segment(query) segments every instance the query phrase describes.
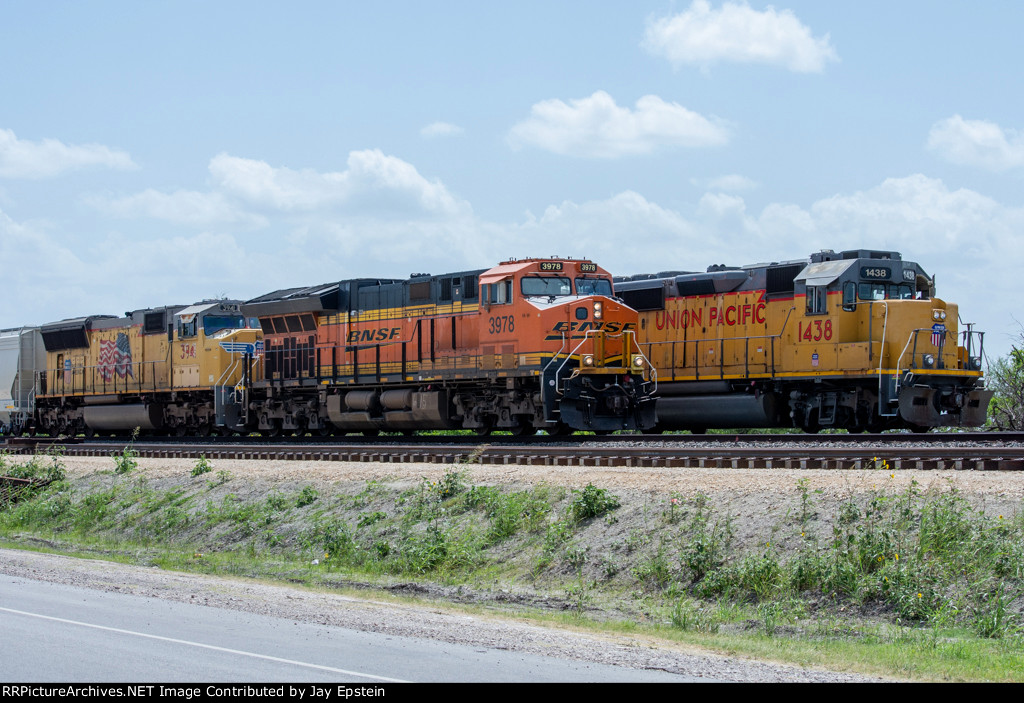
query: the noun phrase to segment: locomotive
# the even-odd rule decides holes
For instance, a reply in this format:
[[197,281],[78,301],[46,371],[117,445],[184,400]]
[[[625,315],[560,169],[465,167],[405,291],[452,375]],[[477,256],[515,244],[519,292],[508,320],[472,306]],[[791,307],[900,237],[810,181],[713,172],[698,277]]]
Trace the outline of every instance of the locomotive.
[[224,425],[224,408],[228,392],[243,375],[242,356],[235,347],[255,346],[258,331],[249,328],[240,311],[240,301],[222,300],[131,311],[122,318],[101,315],[65,320],[40,326],[39,332],[46,354],[46,370],[38,375],[35,396],[34,430],[50,434],[84,434],[129,432],[136,428],[147,433],[205,436]]
[[867,432],[903,428],[921,432],[936,426],[982,426],[993,391],[985,390],[981,374],[984,334],[959,321],[958,306],[935,297],[935,278],[894,251],[853,250],[838,252],[823,250],[805,259],[739,267],[713,265],[704,272],[675,271],[615,278],[616,293],[640,314],[638,333],[639,344],[659,372],[658,430],[687,429],[699,433],[711,428],[799,427],[810,433],[827,427]]
[[508,260],[493,268],[436,275],[416,274],[407,279],[356,279],[312,287],[277,291],[245,303],[244,315],[257,318],[264,334],[264,350],[244,390],[242,423],[268,433],[362,432],[469,429],[483,435],[498,429],[526,435],[541,429],[553,434],[585,429],[601,433],[653,427],[655,420],[650,365],[635,340],[637,313],[612,296],[612,276],[589,260],[553,259]]
[[653,370],[636,341],[637,313],[612,296],[612,276],[589,260],[548,258],[506,261],[493,268],[434,276],[419,273],[407,279],[358,279],[274,292],[246,302],[223,300],[131,311],[122,317],[103,315],[64,320],[32,328],[0,331],[0,383],[13,392],[0,398],[0,430],[11,433],[84,434],[142,432],[149,434],[200,435],[259,431],[269,435],[469,429],[485,435],[496,428],[517,434],[648,429],[655,424]]

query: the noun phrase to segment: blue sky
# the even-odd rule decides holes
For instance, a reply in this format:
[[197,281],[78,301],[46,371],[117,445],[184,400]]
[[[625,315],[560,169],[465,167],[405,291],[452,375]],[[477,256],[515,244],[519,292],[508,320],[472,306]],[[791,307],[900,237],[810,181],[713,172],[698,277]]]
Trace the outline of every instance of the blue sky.
[[1024,18],[1021,2],[727,2],[704,0],[673,2],[378,2],[372,3],[28,2],[6,0],[0,6],[0,240],[6,285],[0,328],[220,296],[250,298],[270,290],[356,276],[392,276],[488,267],[502,258],[552,254],[591,257],[617,274],[794,259],[823,248],[893,248],[937,275],[939,296],[961,304],[961,316],[986,330],[989,353],[1004,354],[1020,330],[1015,288],[1024,266],[1024,50],[1018,37]]

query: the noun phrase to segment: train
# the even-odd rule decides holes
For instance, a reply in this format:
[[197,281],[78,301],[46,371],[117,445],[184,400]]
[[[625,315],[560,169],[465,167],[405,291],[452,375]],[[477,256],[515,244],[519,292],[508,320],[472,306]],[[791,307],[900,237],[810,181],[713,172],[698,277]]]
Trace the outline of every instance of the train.
[[123,316],[95,315],[0,332],[0,389],[0,428],[5,433],[63,435],[125,434],[137,430],[148,435],[206,436],[215,433],[324,434],[470,430],[482,435],[498,430],[516,434],[646,430],[655,426],[655,373],[636,340],[638,314],[613,295],[612,275],[590,260],[549,257],[504,261],[491,268],[438,275],[414,274],[406,279],[361,278],[276,291],[248,301],[213,300],[129,311]]
[[799,428],[810,433],[831,428],[854,432],[902,429],[921,432],[939,426],[976,427],[984,424],[992,391],[984,388],[982,368],[984,333],[960,322],[958,305],[936,297],[935,280],[918,263],[904,260],[899,252],[880,250],[819,251],[803,259],[739,266],[713,265],[702,271],[671,271],[615,277],[615,294],[639,313],[637,337],[644,354],[658,371],[657,431],[684,430],[701,433],[713,428]]

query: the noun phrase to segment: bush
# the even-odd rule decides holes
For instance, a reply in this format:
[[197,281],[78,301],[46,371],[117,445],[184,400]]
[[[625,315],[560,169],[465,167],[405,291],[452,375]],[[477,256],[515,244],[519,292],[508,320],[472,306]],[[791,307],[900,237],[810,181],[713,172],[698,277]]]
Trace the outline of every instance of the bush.
[[617,497],[608,493],[606,489],[597,488],[593,484],[589,484],[581,491],[573,490],[574,498],[570,506],[570,513],[574,521],[578,523],[584,520],[600,516],[619,507],[620,503]]

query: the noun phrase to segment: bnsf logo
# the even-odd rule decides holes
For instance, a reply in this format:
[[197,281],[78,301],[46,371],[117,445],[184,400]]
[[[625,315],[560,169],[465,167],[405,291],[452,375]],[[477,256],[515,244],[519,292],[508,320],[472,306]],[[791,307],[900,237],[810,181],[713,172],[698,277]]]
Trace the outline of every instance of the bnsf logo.
[[350,331],[347,336],[347,343],[378,342],[390,341],[399,337],[401,328],[397,327],[389,328],[384,328],[380,329],[354,330]]
[[602,331],[613,334],[628,330],[635,329],[635,324],[631,322],[624,323],[619,321],[591,321],[577,322],[564,321],[556,323],[552,329],[553,334],[547,336],[545,341],[557,340],[561,339],[563,334],[569,334],[574,338],[581,336],[573,333],[584,333],[590,331]]

